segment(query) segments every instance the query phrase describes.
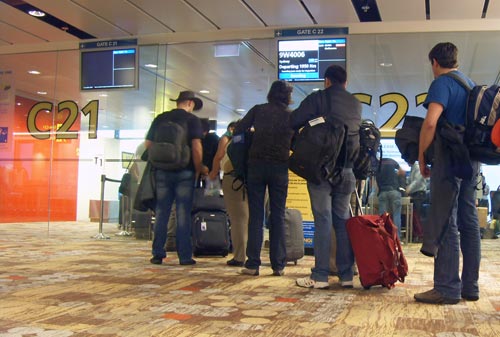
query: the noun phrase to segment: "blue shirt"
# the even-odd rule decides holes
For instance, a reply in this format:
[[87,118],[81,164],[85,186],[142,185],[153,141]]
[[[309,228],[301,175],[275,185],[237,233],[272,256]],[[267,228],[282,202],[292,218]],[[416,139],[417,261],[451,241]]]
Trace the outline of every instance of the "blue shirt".
[[[447,121],[454,124],[465,125],[465,114],[466,110],[468,93],[466,89],[461,86],[456,80],[448,76],[441,75],[432,82],[428,92],[427,97],[423,105],[426,109],[430,103],[438,103],[442,105],[444,110],[443,113]],[[456,73],[467,81],[472,87],[476,84],[468,78],[462,73],[458,71],[453,71]]]

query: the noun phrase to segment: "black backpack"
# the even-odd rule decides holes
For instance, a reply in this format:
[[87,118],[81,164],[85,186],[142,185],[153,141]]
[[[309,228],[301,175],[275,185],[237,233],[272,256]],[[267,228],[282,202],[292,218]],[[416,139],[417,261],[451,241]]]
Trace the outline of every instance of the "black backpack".
[[495,165],[500,164],[500,148],[493,144],[491,138],[491,133],[495,122],[499,120],[500,116],[500,87],[496,85],[487,86],[483,85],[477,85],[472,87],[462,78],[454,72],[443,74],[454,79],[463,87],[468,91],[468,96],[466,112],[466,118],[464,142],[468,147],[471,159],[490,165]]
[[[380,165],[380,160],[377,158],[382,158],[382,148],[380,143],[381,135],[380,131],[372,120],[366,119],[361,122],[359,133],[360,139],[360,147],[357,159],[355,160],[353,170],[356,179],[361,180],[365,180],[369,176],[374,174]],[[376,155],[380,152],[379,156]]]
[[238,190],[246,185],[247,179],[248,164],[248,160],[249,150],[251,145],[253,132],[249,131],[233,135],[231,140],[227,147],[227,154],[231,163],[233,167],[232,175],[234,178],[232,186],[234,190]]
[[343,147],[346,154],[347,149],[345,147],[347,135],[347,127],[344,125],[334,125],[321,116],[309,121],[299,132],[295,138],[292,149],[292,153],[289,159],[289,169],[297,175],[312,183],[318,184],[324,180],[331,181],[339,173],[337,159]]
[[167,118],[165,120],[161,121],[155,133],[155,139],[154,141],[148,150],[148,159],[153,167],[168,170],[178,170],[186,168],[189,164],[191,157],[191,150],[187,143],[187,127]]

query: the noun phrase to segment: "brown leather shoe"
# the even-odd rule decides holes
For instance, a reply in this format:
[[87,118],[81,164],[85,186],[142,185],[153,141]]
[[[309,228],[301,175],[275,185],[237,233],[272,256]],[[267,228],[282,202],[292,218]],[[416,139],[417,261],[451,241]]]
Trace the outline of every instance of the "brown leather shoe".
[[425,292],[415,294],[414,299],[418,302],[426,303],[431,304],[456,304],[460,302],[460,299],[447,298],[440,294],[437,290],[433,289],[430,290]]

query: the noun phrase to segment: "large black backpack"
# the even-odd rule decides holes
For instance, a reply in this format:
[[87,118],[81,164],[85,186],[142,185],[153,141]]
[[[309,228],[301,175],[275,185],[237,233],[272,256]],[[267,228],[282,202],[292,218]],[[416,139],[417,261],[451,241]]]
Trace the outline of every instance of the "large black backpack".
[[[353,170],[356,179],[361,180],[365,180],[369,176],[375,173],[380,164],[379,158],[382,158],[382,149],[380,143],[381,135],[380,131],[372,120],[366,119],[361,122],[359,133],[360,139],[360,147],[357,159],[355,160]],[[380,156],[376,154],[380,152]]]
[[490,165],[495,165],[500,164],[500,148],[494,145],[491,139],[491,134],[494,124],[500,119],[500,87],[497,85],[485,86],[487,85],[477,85],[472,87],[462,78],[454,72],[443,74],[454,79],[468,91],[468,98],[466,112],[466,120],[464,142],[468,147],[471,159]]
[[160,122],[155,133],[155,138],[152,144],[148,150],[148,159],[153,167],[168,170],[178,170],[186,168],[189,164],[191,157],[191,150],[187,143],[187,127],[179,123],[169,119],[165,119]]
[[346,152],[345,146],[347,135],[346,125],[335,125],[327,121],[325,117],[318,117],[308,122],[297,134],[293,144],[292,153],[289,159],[289,169],[299,176],[312,183],[318,184],[322,181],[326,180],[330,181],[337,173],[338,169],[337,159],[343,146]]
[[246,185],[247,180],[248,164],[248,160],[249,150],[251,145],[253,133],[250,130],[245,132],[236,134],[233,135],[231,140],[227,147],[227,154],[231,163],[233,167],[233,172],[231,173],[234,178],[232,186],[234,190],[238,190]]

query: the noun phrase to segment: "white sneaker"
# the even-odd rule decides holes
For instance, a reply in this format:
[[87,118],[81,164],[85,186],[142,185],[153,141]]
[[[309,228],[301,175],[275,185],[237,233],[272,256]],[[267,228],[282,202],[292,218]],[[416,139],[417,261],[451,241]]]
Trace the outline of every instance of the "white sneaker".
[[349,281],[342,281],[340,282],[342,287],[345,288],[353,288],[353,281],[351,280]]
[[308,288],[321,289],[325,289],[329,288],[329,284],[328,282],[316,281],[312,279],[309,277],[303,277],[305,278],[300,278],[296,280],[296,284],[300,287]]

